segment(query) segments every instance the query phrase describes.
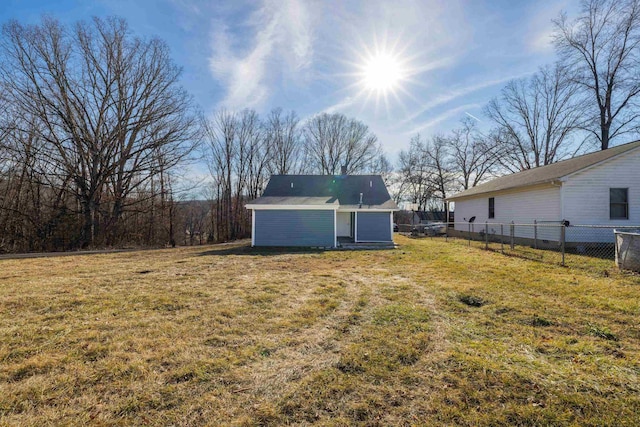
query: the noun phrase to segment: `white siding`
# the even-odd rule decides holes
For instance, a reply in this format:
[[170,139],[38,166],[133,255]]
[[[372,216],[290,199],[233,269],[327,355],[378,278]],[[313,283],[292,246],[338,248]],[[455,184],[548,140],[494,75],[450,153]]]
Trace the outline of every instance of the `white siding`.
[[[585,170],[567,178],[563,185],[563,193],[564,217],[573,225],[584,224],[588,225],[631,226],[640,225],[640,151],[636,150],[592,168]],[[567,232],[567,241],[588,242],[613,242],[613,233],[609,228],[600,230],[568,227]],[[629,220],[610,220],[610,188],[628,188],[629,214]]]
[[[640,150],[635,150],[596,166],[584,170],[564,179],[561,190],[556,186],[539,186],[486,194],[455,202],[456,230],[467,231],[468,227],[464,222],[476,215],[473,231],[477,232],[484,229],[485,221],[508,224],[512,221],[518,224],[532,224],[535,219],[542,225],[538,228],[538,239],[558,240],[559,228],[544,227],[544,222],[567,220],[573,225],[640,226]],[[613,233],[611,229],[599,229],[575,227],[568,227],[566,233],[567,242],[613,242]],[[610,220],[610,188],[628,188],[629,220]],[[533,237],[533,227],[525,228],[516,227],[515,236],[520,237]],[[495,198],[495,219],[488,220],[488,200],[490,196]],[[488,227],[491,234],[495,228],[499,231],[499,227]]]
[[[485,228],[485,221],[489,222],[489,234],[500,234],[499,226],[491,226],[492,223],[500,223],[507,224],[513,222],[517,224],[531,224],[535,221],[542,222],[559,222],[562,218],[561,214],[560,191],[559,187],[553,186],[547,186],[503,192],[491,193],[467,199],[455,201],[455,212],[456,230],[467,231],[469,227],[463,223],[475,215],[476,219],[472,231],[478,232]],[[558,241],[559,229],[540,226],[538,230],[538,238]],[[516,227],[515,232],[516,237],[528,237],[533,238],[534,234],[533,227]],[[495,218],[488,219],[488,197],[495,197]],[[509,229],[505,226],[504,234],[509,235]]]
[[[640,225],[640,151],[636,151],[587,170],[578,173],[569,177],[563,185],[564,189],[563,200],[565,218],[573,224],[609,225]],[[609,188],[628,188],[629,206],[629,220],[609,220],[609,214]]]
[[474,223],[483,223],[487,220],[488,212],[488,197],[482,197],[470,198],[468,199],[455,201],[454,217],[455,223],[456,221],[455,228],[457,230],[467,231],[467,226],[461,223],[468,222],[471,217],[475,216],[476,218]]

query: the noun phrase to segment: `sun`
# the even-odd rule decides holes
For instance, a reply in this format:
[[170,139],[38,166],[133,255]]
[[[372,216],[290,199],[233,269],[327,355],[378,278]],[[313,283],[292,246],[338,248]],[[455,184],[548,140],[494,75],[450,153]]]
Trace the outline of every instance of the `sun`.
[[[359,104],[361,109],[371,109],[377,114],[384,108],[388,116],[399,107],[406,111],[405,101],[415,99],[410,89],[415,85],[423,83],[417,81],[414,77],[422,72],[422,67],[418,67],[419,56],[412,53],[411,43],[400,40],[390,40],[386,33],[379,37],[374,37],[360,43],[352,43],[348,58],[341,59],[350,70],[344,74],[350,82],[346,88],[351,94],[347,105]],[[342,108],[342,104],[337,104]]]
[[399,85],[403,78],[403,71],[401,63],[396,57],[388,53],[378,53],[365,60],[362,69],[362,82],[366,89],[380,93],[386,93],[395,89]]

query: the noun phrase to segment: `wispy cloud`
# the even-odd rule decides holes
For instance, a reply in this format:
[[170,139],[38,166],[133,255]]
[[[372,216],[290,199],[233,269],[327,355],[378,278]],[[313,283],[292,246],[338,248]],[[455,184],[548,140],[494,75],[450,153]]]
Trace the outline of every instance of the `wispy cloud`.
[[[246,21],[241,23],[235,28],[220,21],[215,22],[212,43],[213,53],[209,59],[209,67],[214,76],[222,81],[226,90],[226,95],[219,105],[232,109],[261,106],[269,96],[269,81],[278,75],[290,76],[310,66],[313,58],[312,31],[313,26],[308,8],[302,0],[265,0],[260,8],[253,13]],[[248,48],[243,49],[234,42],[241,30],[243,39],[247,28],[254,33]]]
[[524,32],[527,42],[527,47],[530,52],[541,54],[550,53],[554,50],[553,39],[554,26],[552,20],[558,17],[561,11],[566,9],[569,4],[566,0],[556,1],[555,0],[541,3],[535,3],[535,7],[531,6],[528,30]]
[[176,10],[180,10],[190,14],[194,14],[198,15],[202,13],[200,5],[190,0],[168,0],[176,9]]
[[435,126],[444,121],[452,118],[463,113],[467,110],[477,108],[481,106],[481,104],[473,103],[475,104],[466,104],[449,110],[432,118],[429,120],[415,126],[410,130],[404,133],[407,135],[412,135],[420,132],[425,131]]
[[466,111],[465,110],[464,114],[473,119],[477,121],[477,122],[481,122],[483,121],[474,115]]
[[545,28],[538,31],[537,34],[534,34],[530,37],[528,47],[531,51],[540,53],[545,52],[549,52],[553,50],[553,28]]
[[336,103],[327,107],[323,109],[323,112],[330,113],[342,112],[346,109],[352,106],[356,103],[356,97],[347,96]]
[[524,73],[526,74],[514,75],[485,81],[467,86],[454,89],[444,93],[438,96],[426,103],[421,105],[419,109],[404,120],[403,125],[414,120],[422,115],[429,110],[480,90],[504,83],[510,80],[526,76],[531,73]]

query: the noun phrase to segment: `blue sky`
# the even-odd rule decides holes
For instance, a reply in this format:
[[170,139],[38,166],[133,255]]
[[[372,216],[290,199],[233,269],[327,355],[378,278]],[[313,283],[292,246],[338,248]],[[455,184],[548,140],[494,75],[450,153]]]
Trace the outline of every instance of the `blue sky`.
[[[553,61],[555,56],[549,37],[552,29],[551,19],[557,17],[562,9],[574,15],[578,0],[546,0],[530,1],[508,0],[425,0],[361,1],[281,0],[106,0],[102,1],[62,0],[1,0],[0,5],[0,22],[16,19],[24,23],[37,23],[43,14],[49,14],[67,24],[97,16],[117,15],[126,18],[134,34],[147,37],[158,36],[169,44],[175,62],[183,68],[183,83],[206,113],[223,107],[234,110],[249,107],[264,115],[275,107],[296,111],[302,119],[322,111],[339,112],[363,121],[375,132],[392,160],[417,132],[426,136],[449,131],[467,114],[476,117],[482,130],[491,126],[481,109],[510,79],[528,76],[540,66]],[[380,54],[393,58],[401,72],[400,80],[391,90],[375,91],[363,85],[367,61]]]

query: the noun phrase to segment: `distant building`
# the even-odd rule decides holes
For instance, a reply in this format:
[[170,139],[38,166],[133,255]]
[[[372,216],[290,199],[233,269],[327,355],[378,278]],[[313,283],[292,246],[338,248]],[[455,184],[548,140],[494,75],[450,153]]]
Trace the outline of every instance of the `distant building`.
[[413,216],[411,224],[427,224],[435,222],[447,222],[447,213],[444,211],[413,211],[412,214]]

